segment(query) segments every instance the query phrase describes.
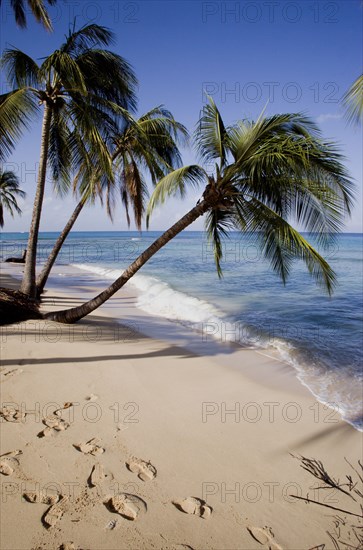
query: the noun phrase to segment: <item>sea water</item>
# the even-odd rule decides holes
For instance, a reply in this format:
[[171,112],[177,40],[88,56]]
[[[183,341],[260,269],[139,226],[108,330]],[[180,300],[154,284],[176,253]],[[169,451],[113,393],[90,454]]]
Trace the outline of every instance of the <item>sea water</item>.
[[[223,243],[223,278],[218,278],[214,265],[213,252],[203,232],[185,231],[158,252],[129,283],[138,293],[137,306],[150,314],[166,318],[221,341],[232,341],[242,346],[266,349],[274,348],[293,366],[299,379],[321,401],[339,409],[344,419],[359,429],[363,428],[362,318],[363,304],[362,298],[363,234],[341,234],[329,248],[320,251],[335,271],[338,284],[332,297],[316,285],[303,262],[296,262],[285,287],[273,272],[252,236],[233,233]],[[159,236],[159,232],[71,232],[58,259],[58,266],[75,266],[80,274],[86,272],[106,286],[145,249]],[[19,255],[26,247],[27,233],[2,233],[0,257]],[[44,261],[57,235],[53,233],[40,233],[38,254],[39,263]],[[53,272],[57,277],[57,266]]]

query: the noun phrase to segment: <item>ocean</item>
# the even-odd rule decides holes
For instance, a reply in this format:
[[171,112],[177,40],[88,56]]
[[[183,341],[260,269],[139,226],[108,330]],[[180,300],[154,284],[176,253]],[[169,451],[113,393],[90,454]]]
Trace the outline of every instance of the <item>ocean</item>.
[[[363,301],[363,234],[341,234],[331,248],[321,252],[336,272],[338,285],[332,297],[316,285],[302,262],[295,263],[288,283],[284,286],[262,255],[252,236],[233,233],[223,244],[224,257],[223,266],[224,277],[219,280],[214,265],[212,251],[203,232],[185,231],[156,254],[129,283],[138,295],[137,307],[153,315],[162,317],[221,341],[232,341],[242,346],[268,350],[274,347],[295,370],[297,377],[322,402],[338,409],[344,419],[358,429],[363,430],[363,383],[362,360],[363,338],[362,323]],[[53,272],[55,279],[63,274],[66,266],[75,266],[81,275],[86,272],[106,286],[161,233],[157,232],[72,232],[65,244]],[[0,258],[19,255],[26,246],[27,233],[2,233]],[[40,233],[38,261],[44,261],[56,237],[57,233]]]

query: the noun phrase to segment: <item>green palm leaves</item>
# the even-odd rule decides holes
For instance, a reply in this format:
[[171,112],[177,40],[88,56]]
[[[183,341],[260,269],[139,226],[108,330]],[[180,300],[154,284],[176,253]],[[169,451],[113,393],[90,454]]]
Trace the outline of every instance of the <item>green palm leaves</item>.
[[343,102],[346,108],[346,112],[347,116],[349,122],[359,123],[363,117],[363,75],[360,75],[354,82],[343,98]]
[[214,101],[210,98],[195,132],[197,150],[204,161],[215,163],[215,173],[209,176],[201,166],[188,166],[172,172],[159,182],[151,198],[148,210],[149,217],[156,205],[165,201],[166,197],[178,194],[184,195],[188,186],[208,183],[204,191],[203,198],[209,205],[206,218],[206,228],[209,239],[213,242],[218,275],[222,274],[221,261],[223,254],[222,241],[230,229],[246,232],[252,232],[273,269],[285,283],[289,275],[293,261],[299,259],[304,261],[311,275],[331,293],[335,282],[335,276],[329,265],[295,228],[294,224],[316,235],[317,242],[324,247],[342,227],[344,216],[349,213],[352,202],[352,183],[342,163],[342,157],[334,144],[321,139],[317,128],[310,119],[300,114],[286,114],[267,117],[261,115],[256,122],[240,121],[226,128]]
[[144,174],[148,173],[154,185],[169,172],[182,164],[178,145],[187,139],[187,130],[183,125],[176,121],[170,112],[162,106],[158,106],[145,114],[137,120],[128,119],[122,133],[115,137],[116,149],[115,153],[116,161],[116,170],[119,178],[121,198],[126,210],[128,222],[131,223],[128,212],[130,203],[132,205],[135,222],[138,229],[140,229],[148,196],[148,192]]
[[158,106],[136,119],[129,113],[124,116],[122,127],[112,136],[112,163],[113,173],[109,174],[99,168],[95,170],[91,179],[82,178],[77,188],[81,194],[93,199],[98,195],[101,199],[105,196],[108,214],[112,218],[117,196],[120,196],[125,209],[128,223],[131,221],[129,211],[132,207],[136,227],[140,230],[148,194],[148,190],[145,178],[147,174],[154,185],[169,172],[181,165],[181,158],[178,146],[186,140],[188,135],[185,127],[174,119],[173,115],[162,106]]
[[[52,30],[52,25],[51,21],[44,4],[44,0],[26,0],[26,2],[23,0],[10,0],[11,6],[14,12],[16,23],[20,28],[26,28],[27,24],[26,15],[26,4],[30,9],[37,22],[42,24],[48,31]],[[50,6],[55,5],[57,0],[45,0]],[[0,6],[2,1],[0,0]]]
[[99,119],[101,114],[107,118],[107,125],[113,124],[113,130],[117,129],[122,109],[134,109],[136,105],[135,96],[137,81],[131,66],[119,55],[98,48],[112,42],[113,34],[108,29],[92,24],[70,33],[63,45],[49,56],[39,65],[22,51],[15,49],[6,49],[2,57],[1,66],[6,73],[8,84],[14,88],[10,93],[0,96],[0,159],[3,160],[14,148],[17,141],[39,110],[39,105],[47,105],[57,114],[58,122],[64,121],[64,129],[73,130],[77,129],[81,120],[85,123],[88,116],[88,127],[92,127],[92,109],[97,110]]
[[21,214],[21,210],[17,203],[17,198],[25,198],[25,192],[20,189],[18,179],[14,173],[10,171],[1,171],[0,174],[0,227],[4,227],[4,209],[8,211],[11,216],[14,217],[15,213]]

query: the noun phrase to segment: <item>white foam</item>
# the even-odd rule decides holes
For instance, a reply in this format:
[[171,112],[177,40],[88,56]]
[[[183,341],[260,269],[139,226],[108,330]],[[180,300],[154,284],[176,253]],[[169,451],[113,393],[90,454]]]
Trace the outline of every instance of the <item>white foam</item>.
[[[225,342],[234,342],[241,345],[256,346],[256,339],[251,333],[247,326],[240,323],[231,322],[224,313],[208,302],[173,289],[169,284],[151,276],[136,274],[126,283],[137,291],[137,307],[150,314],[162,317],[181,324],[199,332],[203,332],[206,336]],[[73,264],[74,267],[97,274],[106,279],[115,280],[122,274],[122,270],[116,270],[88,264]]]

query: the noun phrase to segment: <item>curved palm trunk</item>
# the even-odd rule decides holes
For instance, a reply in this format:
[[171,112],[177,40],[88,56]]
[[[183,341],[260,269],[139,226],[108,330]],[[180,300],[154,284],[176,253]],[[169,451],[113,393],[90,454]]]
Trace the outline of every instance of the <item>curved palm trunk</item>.
[[63,244],[77,219],[85,204],[85,201],[82,199],[77,205],[66,225],[56,241],[52,250],[50,253],[44,266],[36,281],[37,293],[38,298],[42,294],[51,270],[54,264]]
[[126,269],[118,279],[96,297],[78,307],[57,312],[51,312],[44,315],[44,318],[63,323],[70,324],[74,323],[86,316],[103,304],[128,282],[128,281],[149,259],[179,233],[191,224],[208,210],[209,206],[208,202],[203,200],[157,239]]
[[42,126],[40,159],[37,182],[37,187],[34,201],[32,217],[28,240],[26,260],[25,265],[23,279],[21,284],[20,291],[32,298],[36,298],[36,286],[35,282],[36,274],[36,260],[38,237],[40,222],[45,186],[46,173],[48,153],[49,143],[49,136],[52,113],[50,106],[45,102]]

